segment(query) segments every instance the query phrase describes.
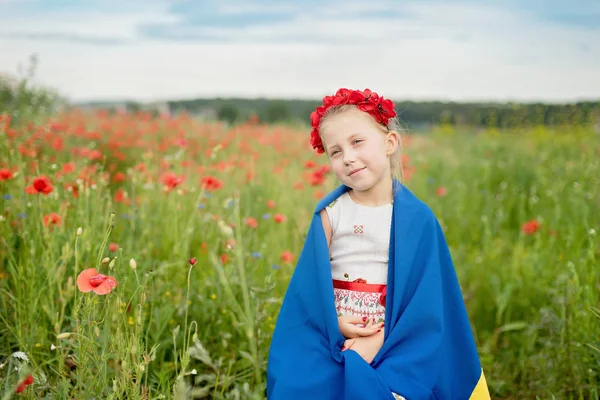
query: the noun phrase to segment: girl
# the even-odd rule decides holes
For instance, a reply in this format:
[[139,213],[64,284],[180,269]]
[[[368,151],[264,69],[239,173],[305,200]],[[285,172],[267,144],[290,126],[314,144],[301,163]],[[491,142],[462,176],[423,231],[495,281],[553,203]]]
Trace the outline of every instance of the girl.
[[283,301],[270,349],[267,374],[267,397],[272,400],[307,399],[404,399],[475,400],[490,399],[451,258],[439,223],[429,208],[400,183],[400,141],[393,103],[368,89],[364,91],[341,89],[333,96],[327,96],[312,115],[311,145],[320,153],[326,153],[334,173],[341,184],[317,205],[304,246]]

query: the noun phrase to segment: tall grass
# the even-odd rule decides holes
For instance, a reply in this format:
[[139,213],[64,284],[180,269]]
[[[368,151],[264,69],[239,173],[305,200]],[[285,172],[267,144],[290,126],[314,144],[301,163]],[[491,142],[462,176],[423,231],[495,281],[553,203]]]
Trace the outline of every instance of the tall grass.
[[[13,178],[0,181],[2,215],[0,225],[0,389],[6,399],[30,372],[35,382],[24,390],[23,397],[143,399],[150,398],[264,398],[266,361],[269,343],[280,303],[301,247],[316,202],[336,184],[330,173],[323,184],[311,186],[311,177],[327,161],[312,154],[306,145],[306,132],[249,124],[231,128],[196,122],[184,116],[152,118],[144,114],[87,114],[73,112],[31,128],[23,120],[0,125],[0,167],[11,170]],[[598,232],[600,228],[600,140],[591,129],[575,129],[571,132],[538,129],[527,132],[484,132],[469,135],[446,131],[418,137],[406,136],[407,186],[432,207],[442,224],[452,253],[493,398],[518,399],[599,399],[600,383],[600,293]],[[91,267],[118,280],[118,288],[105,296],[79,292],[76,282],[79,272]],[[50,178],[54,189],[49,195],[26,193],[34,178],[43,174]],[[44,216],[56,212],[61,222],[44,226]],[[535,220],[534,229],[524,230],[524,224]]]

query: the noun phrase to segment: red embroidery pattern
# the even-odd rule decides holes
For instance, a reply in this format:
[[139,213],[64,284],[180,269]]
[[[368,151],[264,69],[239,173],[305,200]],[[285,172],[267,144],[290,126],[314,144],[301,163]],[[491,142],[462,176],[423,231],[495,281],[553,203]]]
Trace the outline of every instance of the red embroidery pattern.
[[364,232],[363,225],[354,225],[354,233],[357,234],[363,234]]
[[367,312],[357,313],[354,308],[350,307],[339,306],[336,310],[337,310],[338,316],[344,315],[359,316],[367,316],[375,318],[376,322],[379,322],[384,319],[385,315],[385,311]]
[[375,318],[377,323],[385,320],[385,308],[380,302],[380,293],[372,292],[362,292],[336,288],[334,291],[334,295],[335,305],[338,316],[341,315],[366,316]]

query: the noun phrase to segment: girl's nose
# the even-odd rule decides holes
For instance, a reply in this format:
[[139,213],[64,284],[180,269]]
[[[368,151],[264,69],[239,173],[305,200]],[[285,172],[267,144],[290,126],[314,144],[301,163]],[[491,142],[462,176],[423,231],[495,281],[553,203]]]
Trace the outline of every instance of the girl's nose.
[[353,151],[351,150],[347,150],[342,154],[344,154],[344,158],[343,159],[345,164],[350,164],[354,162],[355,160],[355,155]]

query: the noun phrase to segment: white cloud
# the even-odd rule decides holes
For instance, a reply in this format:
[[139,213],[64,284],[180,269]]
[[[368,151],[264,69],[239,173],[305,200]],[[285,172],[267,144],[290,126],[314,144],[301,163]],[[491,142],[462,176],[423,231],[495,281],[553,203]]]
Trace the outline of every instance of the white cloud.
[[137,28],[140,24],[155,23],[165,24],[177,22],[178,18],[169,14],[166,4],[154,3],[149,2],[142,10],[124,12],[116,8],[112,10],[105,9],[84,11],[76,10],[63,10],[57,11],[49,10],[42,13],[30,15],[19,15],[3,18],[3,22],[0,28],[0,34],[5,37],[17,33],[43,34],[47,33],[77,35],[84,37],[109,38],[118,38],[126,40],[134,40],[138,38]]
[[[0,37],[0,65],[13,70],[32,53],[39,53],[40,63],[37,79],[76,100],[127,98],[146,100],[203,96],[266,96],[320,98],[342,86],[359,88],[370,87],[385,96],[397,99],[544,99],[550,101],[600,97],[600,80],[596,78],[600,67],[600,48],[591,38],[600,34],[573,27],[543,24],[526,16],[487,6],[444,6],[434,3],[416,3],[405,8],[407,18],[402,20],[346,17],[332,9],[322,9],[318,18],[301,13],[292,21],[269,25],[244,27],[236,30],[222,28],[203,31],[227,38],[230,42],[220,43],[175,42],[140,39],[135,27],[145,23],[172,24],[178,21],[163,6],[156,5],[148,13],[106,14],[57,14],[52,18],[8,20],[0,32],[49,32],[126,39],[126,44],[114,46],[96,46],[70,42],[23,40]],[[310,42],[297,38],[321,38]]]

